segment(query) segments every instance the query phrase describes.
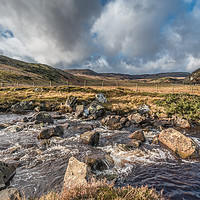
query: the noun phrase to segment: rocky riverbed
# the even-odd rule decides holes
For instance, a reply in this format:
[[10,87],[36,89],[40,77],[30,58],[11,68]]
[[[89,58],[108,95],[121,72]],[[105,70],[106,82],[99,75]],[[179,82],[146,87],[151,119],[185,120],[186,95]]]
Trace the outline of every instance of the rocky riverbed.
[[[85,107],[80,105],[71,113],[65,114],[58,112],[28,112],[24,114],[0,113],[0,161],[16,166],[16,172],[14,176],[10,181],[6,180],[5,187],[12,188],[17,188],[24,192],[27,198],[38,197],[51,190],[57,191],[61,191],[63,184],[64,175],[70,158],[75,157],[80,161],[86,163],[91,169],[93,174],[98,178],[116,179],[115,184],[119,186],[129,185],[138,186],[145,185],[156,188],[159,193],[162,189],[165,196],[171,199],[200,199],[200,164],[199,159],[200,131],[198,126],[193,127],[188,121],[177,119],[157,119],[149,115],[149,110],[148,106],[144,106],[126,116],[119,116],[107,112],[103,114],[101,106],[97,102]],[[176,140],[176,131],[168,128],[175,128],[179,130],[178,137],[183,137],[182,142],[188,145],[185,149],[179,145],[172,142]],[[172,139],[162,143],[161,135],[167,130],[173,133]],[[73,103],[74,99],[70,102]]]

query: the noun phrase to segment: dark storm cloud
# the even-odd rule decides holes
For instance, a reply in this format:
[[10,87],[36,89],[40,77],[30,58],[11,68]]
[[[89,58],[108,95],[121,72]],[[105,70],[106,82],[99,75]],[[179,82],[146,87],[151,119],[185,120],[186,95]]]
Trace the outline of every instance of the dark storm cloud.
[[199,67],[200,63],[200,2],[189,0],[168,0],[166,1],[154,0],[68,0],[0,0],[0,52],[11,57],[32,60],[37,62],[44,63],[63,68],[71,67],[90,68],[100,72],[107,71],[107,72],[140,73],[148,73],[170,71],[191,71]]

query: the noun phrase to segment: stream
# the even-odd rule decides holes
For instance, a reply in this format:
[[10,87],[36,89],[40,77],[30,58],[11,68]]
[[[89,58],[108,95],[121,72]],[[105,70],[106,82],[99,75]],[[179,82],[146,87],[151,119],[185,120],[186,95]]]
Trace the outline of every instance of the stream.
[[[15,187],[21,189],[24,193],[27,199],[34,197],[39,197],[50,190],[59,191],[62,189],[63,180],[69,158],[73,156],[83,162],[86,156],[94,154],[100,154],[104,153],[109,154],[114,161],[114,166],[103,171],[96,171],[96,175],[105,175],[116,176],[116,186],[124,186],[128,185],[135,186],[140,186],[144,185],[155,188],[158,192],[163,191],[164,196],[172,200],[183,200],[181,199],[193,200],[200,199],[200,160],[186,160],[178,158],[169,150],[160,145],[152,144],[153,138],[160,133],[159,131],[150,127],[149,129],[144,131],[146,142],[140,148],[136,148],[132,150],[127,150],[123,144],[126,144],[127,136],[132,132],[138,129],[138,127],[125,128],[121,130],[108,130],[107,127],[102,126],[98,120],[87,121],[76,119],[70,114],[66,114],[64,119],[60,119],[54,120],[54,125],[64,125],[64,135],[62,137],[56,137],[46,140],[38,140],[37,136],[41,129],[51,125],[32,124],[28,122],[22,122],[22,118],[34,115],[30,112],[23,115],[0,113],[0,124],[10,123],[8,127],[4,129],[0,129],[0,160],[18,165],[14,178],[10,182],[10,187]],[[98,147],[94,147],[80,143],[80,134],[89,130],[94,130],[100,133],[100,139]],[[200,146],[200,132],[197,130],[190,135]],[[49,113],[52,115],[56,113]]]

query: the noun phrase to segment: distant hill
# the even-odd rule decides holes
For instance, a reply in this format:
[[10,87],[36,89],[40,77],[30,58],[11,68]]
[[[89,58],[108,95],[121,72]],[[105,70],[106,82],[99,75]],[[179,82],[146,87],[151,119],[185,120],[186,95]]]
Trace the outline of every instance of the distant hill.
[[184,83],[187,84],[200,84],[200,68],[196,70],[184,79]]
[[0,55],[0,83],[17,83],[15,82],[26,84],[33,84],[33,82],[38,85],[42,85],[49,84],[51,80],[52,84],[66,84],[68,80],[70,83],[77,84],[82,81],[82,79],[64,71],[47,65],[34,63],[29,63],[17,60],[7,57]]
[[92,71],[94,70],[86,69],[69,69],[64,71],[71,73],[75,75],[92,76],[110,77],[112,77],[118,79],[128,79],[132,80],[137,79],[155,79],[169,77],[174,77],[178,78],[179,77],[185,77],[189,75],[189,73],[187,72],[175,72],[163,73],[151,74],[133,75],[128,74],[112,73],[99,73]]

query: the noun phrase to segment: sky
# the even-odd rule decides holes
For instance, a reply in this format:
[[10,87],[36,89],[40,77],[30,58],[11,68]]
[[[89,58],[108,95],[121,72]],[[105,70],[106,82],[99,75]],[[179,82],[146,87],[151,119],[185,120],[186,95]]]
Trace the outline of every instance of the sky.
[[46,64],[63,69],[69,69],[76,68],[91,69],[97,72],[107,72],[137,74],[150,73],[173,72],[178,71],[191,72],[200,67],[200,0],[47,0],[0,0],[0,54],[25,61],[30,62],[34,62]]

